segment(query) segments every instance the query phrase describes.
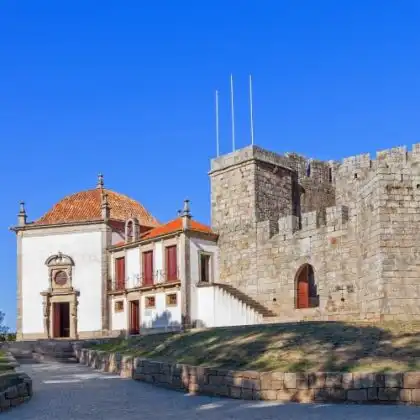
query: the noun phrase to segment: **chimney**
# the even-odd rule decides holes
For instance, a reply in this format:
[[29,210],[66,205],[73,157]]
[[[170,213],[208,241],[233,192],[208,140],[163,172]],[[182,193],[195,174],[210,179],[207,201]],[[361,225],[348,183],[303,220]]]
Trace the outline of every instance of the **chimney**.
[[106,194],[102,194],[101,212],[101,216],[104,221],[108,221],[110,216],[110,207],[108,201],[108,195]]
[[185,201],[184,199],[184,205],[181,217],[182,219],[182,227],[184,231],[189,229],[192,216],[191,217],[189,201],[187,198]]
[[22,202],[20,202],[20,210],[18,216],[18,225],[21,226],[25,226],[27,222],[27,216],[25,208],[25,204],[22,200]]

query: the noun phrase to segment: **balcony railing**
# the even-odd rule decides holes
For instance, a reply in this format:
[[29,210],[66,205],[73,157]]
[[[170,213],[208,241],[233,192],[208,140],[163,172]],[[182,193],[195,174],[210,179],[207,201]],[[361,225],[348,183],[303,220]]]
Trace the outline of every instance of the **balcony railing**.
[[165,284],[179,281],[179,270],[177,270],[176,276],[169,276],[165,270],[156,270],[153,274],[152,278],[143,277],[143,275],[137,275],[129,276],[122,280],[113,279],[109,281],[109,286],[110,291],[116,292],[123,291],[127,289],[149,286]]

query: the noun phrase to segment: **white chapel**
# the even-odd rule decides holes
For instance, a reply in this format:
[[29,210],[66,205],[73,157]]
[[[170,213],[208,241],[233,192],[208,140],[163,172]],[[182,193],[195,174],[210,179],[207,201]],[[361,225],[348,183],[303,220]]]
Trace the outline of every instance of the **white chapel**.
[[[249,307],[245,315],[240,302],[217,287],[218,271],[218,259],[217,234],[209,227],[191,218],[189,200],[184,201],[184,207],[172,221],[162,224],[138,202],[124,195],[105,188],[103,176],[99,174],[96,188],[76,193],[63,198],[39,219],[32,222],[28,221],[24,203],[21,203],[17,226],[11,228],[17,235],[17,340],[30,340],[54,338],[82,339],[125,334],[138,334],[143,330],[219,326],[245,323],[242,319],[246,314],[247,323],[257,322],[257,316]],[[241,314],[236,321],[232,315]]]

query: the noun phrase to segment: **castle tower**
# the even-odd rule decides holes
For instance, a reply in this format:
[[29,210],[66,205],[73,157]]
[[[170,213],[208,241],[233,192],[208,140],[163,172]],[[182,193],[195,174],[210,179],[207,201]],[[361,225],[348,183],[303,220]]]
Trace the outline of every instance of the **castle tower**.
[[272,221],[274,230],[278,225],[278,218],[287,215],[296,215],[298,211],[299,200],[296,173],[287,166],[287,158],[254,146],[250,146],[212,160],[210,173],[211,185],[211,214],[212,228],[219,233],[220,263],[220,281],[230,284],[248,294],[254,296],[258,294],[257,263],[257,223],[263,221]]

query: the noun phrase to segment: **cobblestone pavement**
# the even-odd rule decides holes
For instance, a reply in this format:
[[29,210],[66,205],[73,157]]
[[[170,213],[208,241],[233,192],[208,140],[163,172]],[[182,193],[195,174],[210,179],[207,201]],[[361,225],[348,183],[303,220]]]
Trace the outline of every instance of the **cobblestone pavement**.
[[371,406],[316,404],[286,404],[262,402],[254,402],[197,396],[189,396],[183,393],[163,389],[129,379],[122,379],[117,376],[98,372],[77,364],[73,365],[46,363],[43,364],[22,365],[22,369],[33,378],[34,396],[30,402],[2,414],[2,420],[12,419],[27,420],[50,420],[55,419],[76,420],[91,419],[89,420],[110,419],[120,420],[153,418],[159,420],[179,419],[222,420],[234,419],[249,420],[263,420],[278,419],[293,420],[297,419],[314,420],[328,419],[339,420],[370,420],[379,419],[383,420],[404,419],[420,419],[420,407],[396,406]]

